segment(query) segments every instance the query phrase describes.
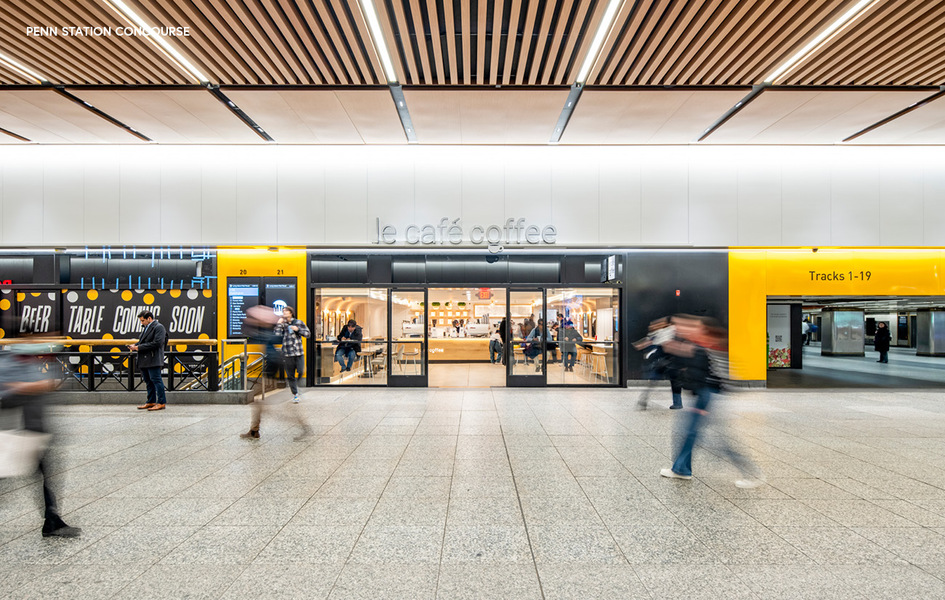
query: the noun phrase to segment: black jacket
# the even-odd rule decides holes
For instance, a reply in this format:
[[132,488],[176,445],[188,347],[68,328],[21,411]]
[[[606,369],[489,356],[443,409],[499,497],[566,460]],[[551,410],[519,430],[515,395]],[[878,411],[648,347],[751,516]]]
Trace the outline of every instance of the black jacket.
[[352,349],[356,352],[361,352],[361,342],[363,338],[362,333],[362,329],[360,326],[356,326],[353,332],[349,332],[347,325],[344,325],[338,335],[338,350],[345,350]]
[[882,352],[886,352],[889,350],[891,339],[891,334],[888,327],[883,327],[881,328],[877,327],[874,337],[874,347],[876,351]]
[[144,330],[139,338],[137,354],[137,364],[138,368],[145,368],[162,367],[164,362],[164,350],[167,343],[167,335],[164,327],[158,320],[153,320]]

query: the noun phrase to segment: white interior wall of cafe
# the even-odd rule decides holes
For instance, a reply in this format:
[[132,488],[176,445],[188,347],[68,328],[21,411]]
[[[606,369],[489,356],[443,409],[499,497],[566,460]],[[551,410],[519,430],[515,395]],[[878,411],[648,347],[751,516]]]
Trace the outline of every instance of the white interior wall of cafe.
[[945,151],[942,147],[726,146],[575,147],[449,146],[344,147],[310,146],[27,146],[0,146],[0,246],[281,244],[335,247],[369,245],[376,240],[376,218],[401,230],[409,224],[438,224],[442,217],[459,218],[466,231],[475,226],[503,225],[508,218],[525,218],[530,224],[556,226],[559,246],[653,245],[658,246],[834,245],[839,246],[945,246]]

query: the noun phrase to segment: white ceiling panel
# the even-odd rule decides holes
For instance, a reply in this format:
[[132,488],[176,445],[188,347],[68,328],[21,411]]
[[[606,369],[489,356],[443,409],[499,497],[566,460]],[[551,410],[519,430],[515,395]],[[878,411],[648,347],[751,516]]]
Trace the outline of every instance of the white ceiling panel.
[[[42,90],[22,90],[0,91],[0,128],[24,137],[33,142],[56,144],[76,143],[83,144],[116,143],[132,143],[142,141],[121,128],[52,90]],[[0,143],[23,143],[10,136],[1,135]]]
[[561,141],[568,144],[685,144],[695,141],[711,124],[748,93],[748,88],[722,91],[710,90],[644,90],[636,91],[597,89],[584,91],[566,129]]
[[850,143],[907,145],[932,144],[938,145],[945,144],[945,98],[939,98],[904,115],[855,139]]
[[730,144],[828,144],[837,143],[897,112],[915,102],[928,97],[933,92],[926,90],[894,91],[842,90],[830,91],[773,89],[764,91],[708,137],[705,143]]
[[407,143],[401,122],[388,89],[333,91],[307,90],[259,90],[227,88],[223,92],[278,143],[295,144],[388,144]]
[[78,89],[69,91],[80,98],[158,143],[185,144],[262,143],[265,142],[214,96],[207,90],[84,90]]
[[497,89],[477,90],[412,89],[403,91],[420,144],[548,144],[568,94],[568,89],[554,90],[523,90]]

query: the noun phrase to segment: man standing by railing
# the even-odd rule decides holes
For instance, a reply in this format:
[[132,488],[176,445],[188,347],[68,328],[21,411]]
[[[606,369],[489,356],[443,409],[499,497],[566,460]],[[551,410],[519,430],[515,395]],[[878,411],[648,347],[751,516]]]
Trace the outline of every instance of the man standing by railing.
[[297,404],[300,400],[297,378],[302,376],[304,369],[303,347],[302,338],[310,336],[310,330],[302,321],[296,318],[294,308],[287,306],[282,311],[282,317],[275,327],[275,333],[282,341],[283,365],[289,387],[293,395],[293,402]]
[[167,334],[163,325],[155,319],[153,313],[143,309],[138,315],[139,321],[144,328],[137,344],[130,345],[129,349],[137,352],[137,365],[146,384],[147,394],[147,403],[137,408],[151,411],[164,410],[166,405],[165,389],[161,372],[163,368],[165,347],[167,343]]

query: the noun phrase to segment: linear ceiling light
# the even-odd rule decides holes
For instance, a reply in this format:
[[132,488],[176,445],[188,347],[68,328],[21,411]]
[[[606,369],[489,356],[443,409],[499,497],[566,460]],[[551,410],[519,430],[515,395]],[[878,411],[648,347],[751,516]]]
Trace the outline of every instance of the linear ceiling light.
[[385,42],[379,21],[378,15],[373,0],[358,0],[370,29],[376,51],[382,63],[388,83],[393,84],[398,83],[392,60]]
[[785,75],[806,58],[828,42],[845,28],[850,25],[869,8],[880,0],[860,0],[853,7],[806,45],[792,57],[773,72],[763,82],[767,84],[772,84]]
[[180,53],[176,50],[160,35],[154,33],[154,28],[150,26],[121,0],[104,0],[109,5],[132,25],[145,30],[150,33],[144,37],[161,50],[174,62],[186,71],[201,84],[209,84],[209,79],[205,76]]
[[3,54],[0,54],[0,63],[23,75],[40,83],[48,83],[48,80],[16,61]]
[[606,36],[609,32],[612,26],[618,10],[624,0],[611,0],[598,27],[597,31],[577,77],[576,83],[584,84],[589,76],[591,69],[597,60],[600,49]]

